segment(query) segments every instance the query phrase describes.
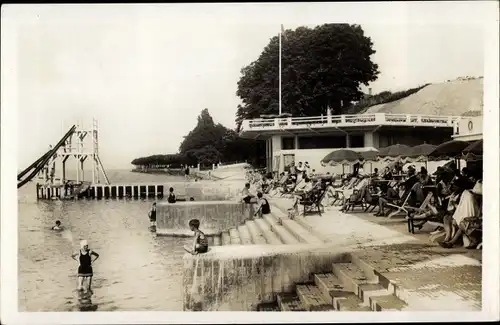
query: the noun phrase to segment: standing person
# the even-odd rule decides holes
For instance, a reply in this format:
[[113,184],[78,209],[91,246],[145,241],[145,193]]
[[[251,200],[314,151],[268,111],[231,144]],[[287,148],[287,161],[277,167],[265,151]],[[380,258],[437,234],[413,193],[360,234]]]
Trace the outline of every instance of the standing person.
[[190,169],[188,165],[186,165],[185,172],[185,178],[188,179],[190,174]]
[[189,221],[189,224],[190,230],[194,232],[194,237],[193,246],[191,247],[185,245],[184,248],[187,252],[196,255],[200,253],[206,253],[208,250],[208,240],[205,234],[199,229],[200,223],[201,222],[197,219],[193,219]]
[[[100,256],[96,252],[89,249],[88,244],[86,240],[82,240],[80,243],[80,251],[72,255],[72,257],[75,261],[79,262],[78,273],[78,291],[84,290],[83,285],[84,280],[87,279],[88,281],[88,285],[87,290],[91,293],[91,286],[93,274],[93,270],[92,265]],[[92,256],[95,256],[95,259],[92,260]],[[77,255],[80,258],[76,259]]]
[[148,217],[149,215],[150,225],[152,227],[156,227],[156,203],[155,201],[152,205],[151,210],[149,212]]
[[270,212],[271,212],[269,203],[266,198],[263,197],[263,193],[262,192],[258,192],[257,194],[258,202],[257,209],[253,216],[255,216],[259,215],[259,217],[262,217],[263,215],[270,214]]
[[175,196],[173,187],[170,187],[169,190],[169,194],[167,200],[168,203],[175,203],[176,201],[176,196]]

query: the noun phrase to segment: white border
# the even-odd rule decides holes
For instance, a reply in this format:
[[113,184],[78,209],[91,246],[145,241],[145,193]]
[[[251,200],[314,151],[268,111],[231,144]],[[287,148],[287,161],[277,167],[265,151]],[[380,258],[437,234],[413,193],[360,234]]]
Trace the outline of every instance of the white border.
[[[414,2],[354,3],[232,4],[100,5],[99,13],[92,12],[92,19],[126,19],[132,15],[146,15],[149,20],[160,19],[181,20],[186,23],[209,24],[215,20],[219,23],[275,24],[278,33],[280,23],[320,24],[326,22],[401,24],[415,23],[422,24],[481,24],[485,26],[485,40],[484,110],[485,114],[484,131],[485,159],[484,168],[488,176],[484,178],[485,213],[483,263],[483,281],[488,284],[483,286],[483,311],[463,313],[439,312],[427,312],[411,313],[407,312],[361,313],[301,313],[300,322],[339,322],[422,321],[461,321],[498,320],[499,310],[499,229],[498,182],[499,178],[498,79],[498,57],[498,5],[492,1],[458,2]],[[241,312],[223,313],[142,312],[50,313],[17,313],[17,197],[15,176],[17,169],[17,138],[16,49],[16,28],[23,23],[36,23],[37,15],[42,17],[55,12],[64,13],[68,20],[86,20],[90,17],[87,9],[94,5],[37,5],[3,5],[2,9],[1,106],[1,218],[1,319],[4,324],[47,324],[154,323],[206,323],[239,322],[250,323],[271,322],[292,323],[299,320],[297,313],[245,313]]]

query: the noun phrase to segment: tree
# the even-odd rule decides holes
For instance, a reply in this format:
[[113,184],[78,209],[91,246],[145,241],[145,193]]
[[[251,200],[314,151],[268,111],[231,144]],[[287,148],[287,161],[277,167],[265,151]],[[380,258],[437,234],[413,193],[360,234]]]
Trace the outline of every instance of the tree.
[[[371,39],[365,36],[363,30],[359,25],[339,24],[325,24],[314,28],[300,27],[294,31],[288,30],[283,34],[282,51],[282,111],[297,116],[311,116],[325,114],[327,107],[331,107],[334,114],[340,114],[353,102],[363,97],[359,87],[375,80],[379,73],[377,64],[371,61],[370,56],[375,53]],[[279,40],[276,35],[270,41],[257,60],[242,69],[236,94],[242,99],[242,104],[237,107],[236,120],[239,129],[242,120],[258,117],[262,114],[277,114],[279,110]]]

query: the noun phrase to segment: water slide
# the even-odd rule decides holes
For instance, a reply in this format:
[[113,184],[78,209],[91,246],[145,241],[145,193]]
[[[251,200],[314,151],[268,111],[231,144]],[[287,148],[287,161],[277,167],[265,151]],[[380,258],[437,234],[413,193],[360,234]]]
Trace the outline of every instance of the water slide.
[[[55,155],[57,151],[73,133],[77,129],[74,124],[70,129],[56,145],[50,150],[31,165],[26,169],[21,172],[18,176],[18,183],[17,188],[21,187],[33,179],[39,172],[49,161],[51,157]],[[20,180],[23,176],[27,174],[31,170],[33,170],[27,177],[22,180]]]

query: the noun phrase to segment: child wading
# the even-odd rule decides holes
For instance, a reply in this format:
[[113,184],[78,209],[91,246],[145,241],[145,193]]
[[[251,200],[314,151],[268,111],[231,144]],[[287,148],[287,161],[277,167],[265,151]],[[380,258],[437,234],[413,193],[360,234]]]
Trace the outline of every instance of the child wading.
[[206,253],[208,250],[208,240],[206,236],[203,232],[199,230],[200,222],[198,219],[193,219],[189,221],[189,226],[191,230],[195,232],[194,238],[193,245],[190,247],[186,245],[184,247],[185,250],[190,253],[194,255],[201,253]]
[[[88,281],[88,285],[87,290],[91,292],[91,285],[92,281],[93,273],[92,265],[99,256],[97,253],[89,249],[88,244],[86,240],[82,240],[80,243],[81,248],[80,248],[79,252],[72,255],[72,258],[76,260],[80,264],[78,268],[78,290],[84,290],[83,285],[84,280],[87,279]],[[79,259],[75,259],[78,255]],[[92,260],[92,256],[96,257]]]
[[155,201],[152,205],[152,207],[148,215],[149,216],[150,224],[151,227],[156,227],[156,203]]

